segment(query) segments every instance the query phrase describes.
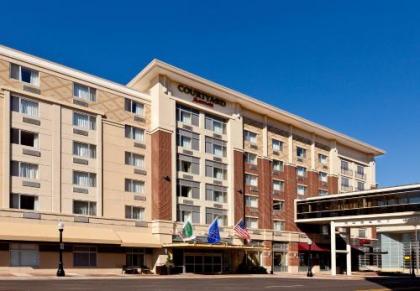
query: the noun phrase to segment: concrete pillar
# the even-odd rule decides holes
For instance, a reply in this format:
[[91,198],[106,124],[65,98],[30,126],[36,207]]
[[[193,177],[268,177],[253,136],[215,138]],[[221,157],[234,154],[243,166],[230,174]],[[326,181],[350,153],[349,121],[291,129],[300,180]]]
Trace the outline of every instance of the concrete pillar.
[[350,228],[347,228],[346,239],[346,274],[349,276],[351,276],[351,253],[350,232]]
[[331,255],[331,274],[332,276],[336,276],[336,244],[335,229],[336,229],[334,220],[333,222],[332,220],[330,223],[330,231]]

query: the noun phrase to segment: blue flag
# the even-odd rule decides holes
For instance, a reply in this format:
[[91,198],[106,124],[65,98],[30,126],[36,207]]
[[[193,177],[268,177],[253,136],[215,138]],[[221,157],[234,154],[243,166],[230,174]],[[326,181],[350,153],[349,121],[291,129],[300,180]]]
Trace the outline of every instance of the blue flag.
[[213,220],[213,222],[209,225],[208,232],[208,243],[217,243],[221,241],[220,236],[218,222],[217,218]]

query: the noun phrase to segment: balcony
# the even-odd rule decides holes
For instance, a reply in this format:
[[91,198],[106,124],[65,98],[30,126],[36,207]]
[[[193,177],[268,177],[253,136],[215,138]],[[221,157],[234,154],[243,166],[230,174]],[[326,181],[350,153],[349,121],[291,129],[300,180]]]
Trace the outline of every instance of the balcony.
[[353,176],[353,171],[347,168],[341,168],[341,174],[348,176]]

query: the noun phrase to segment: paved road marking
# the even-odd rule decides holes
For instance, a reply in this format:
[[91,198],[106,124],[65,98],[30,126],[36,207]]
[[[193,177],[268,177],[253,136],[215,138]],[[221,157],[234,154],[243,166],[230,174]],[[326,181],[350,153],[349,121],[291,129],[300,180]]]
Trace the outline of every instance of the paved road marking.
[[277,285],[273,286],[265,286],[266,289],[273,288],[291,288],[300,287],[304,287],[304,285]]

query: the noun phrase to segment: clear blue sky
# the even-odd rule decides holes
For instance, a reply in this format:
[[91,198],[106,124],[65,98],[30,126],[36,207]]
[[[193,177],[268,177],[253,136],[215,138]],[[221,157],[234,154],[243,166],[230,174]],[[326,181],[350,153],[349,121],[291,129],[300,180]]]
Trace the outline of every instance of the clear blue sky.
[[192,72],[374,145],[386,150],[388,154],[378,159],[378,181],[381,186],[416,182],[420,181],[420,1],[178,1],[116,1],[113,5],[104,3],[109,1],[9,1],[2,1],[2,12],[0,18],[0,43],[48,59],[125,84],[153,58],[158,58]]

